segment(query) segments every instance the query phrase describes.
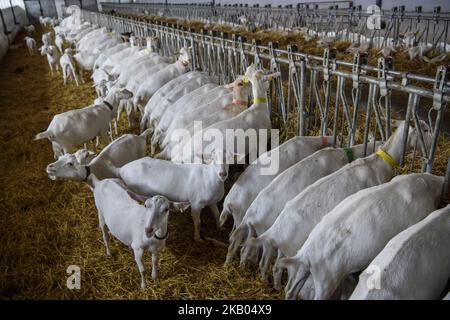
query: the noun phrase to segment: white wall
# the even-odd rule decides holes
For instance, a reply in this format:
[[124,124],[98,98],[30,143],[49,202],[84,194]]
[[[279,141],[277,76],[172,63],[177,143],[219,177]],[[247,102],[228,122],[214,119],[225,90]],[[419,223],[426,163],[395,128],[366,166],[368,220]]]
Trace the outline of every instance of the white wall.
[[20,25],[15,25],[13,16],[12,12],[10,8],[4,9],[2,10],[3,16],[5,20],[7,30],[11,32],[8,36],[5,35],[2,23],[0,21],[0,61],[8,50],[9,46],[8,37],[11,44],[13,42],[17,34],[21,29],[27,22],[26,14],[23,8],[17,6],[13,8],[17,21]]

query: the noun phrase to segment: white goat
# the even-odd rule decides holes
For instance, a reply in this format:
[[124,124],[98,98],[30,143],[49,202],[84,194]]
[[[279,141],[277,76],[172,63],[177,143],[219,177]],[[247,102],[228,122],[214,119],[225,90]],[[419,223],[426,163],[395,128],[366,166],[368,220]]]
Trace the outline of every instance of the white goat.
[[177,62],[167,66],[163,69],[154,74],[150,74],[147,78],[139,87],[133,98],[133,101],[135,105],[141,104],[140,105],[144,106],[155,92],[165,84],[174,78],[175,78],[188,71],[189,66],[191,62],[191,55],[190,50],[192,49],[182,47],[180,50],[180,54]]
[[[153,107],[154,108],[150,108],[148,103],[145,109],[146,118],[141,120],[141,127],[144,120],[144,126],[146,121],[148,125],[153,124],[156,126],[159,121],[164,115],[167,111],[172,110],[179,110],[179,114],[181,114],[185,111],[187,111],[211,101],[224,94],[223,92],[230,93],[230,90],[218,85],[214,83],[210,83],[203,86],[189,93],[182,97],[172,104],[160,103]],[[177,112],[174,112],[174,116],[177,117]],[[167,106],[166,108],[162,108],[162,106]],[[173,122],[176,120],[175,118]]]
[[44,46],[45,45],[52,45],[53,43],[53,37],[51,32],[48,32],[43,34],[41,39]]
[[[228,218],[232,216],[234,221],[233,226],[233,230],[239,226],[247,210],[257,196],[271,181],[285,170],[299,161],[309,156],[318,150],[333,145],[333,137],[328,136],[324,137],[295,137],[287,141],[278,147],[263,154],[256,160],[248,166],[231,188],[223,203],[223,209],[219,219],[222,227]],[[278,161],[278,170],[272,174],[262,174],[263,168],[266,168],[272,161]],[[227,257],[227,261],[231,261],[232,255]]]
[[41,49],[41,55],[46,55],[50,70],[51,76],[53,76],[53,69],[56,69],[57,73],[59,73],[60,59],[61,56],[58,50],[55,46],[51,45],[47,46],[43,46]]
[[108,229],[114,237],[115,237],[133,250],[135,259],[141,278],[140,286],[143,290],[145,286],[143,256],[144,250],[148,250],[152,255],[152,276],[153,280],[157,280],[157,272],[158,256],[161,250],[165,247],[165,243],[168,236],[168,223],[169,209],[174,206],[163,196],[155,196],[146,200],[144,205],[140,205],[135,199],[139,199],[138,195],[133,195],[123,184],[119,179],[112,179],[98,180],[94,175],[90,175],[89,179],[92,187],[96,206],[98,211],[99,225],[102,233],[107,255],[111,255],[111,251],[109,247],[109,240]]
[[128,90],[134,94],[136,94],[138,89],[142,83],[144,83],[145,79],[154,75],[158,72],[166,68],[170,64],[163,62],[155,64],[153,60],[144,66],[133,75],[127,83],[125,87]]
[[326,299],[330,297],[345,276],[364,269],[384,247],[388,241],[400,232],[423,219],[430,213],[436,209],[439,204],[444,178],[425,173],[405,175],[396,177],[390,182],[362,190],[348,197],[340,203],[317,224],[302,247],[294,257],[280,260],[279,267],[289,266],[289,281],[286,287],[286,298],[296,298],[306,278],[311,274],[315,285],[315,299]]
[[67,79],[68,77],[72,77],[78,87],[79,83],[77,68],[77,64],[73,56],[73,50],[71,49],[65,49],[64,53],[59,60],[63,76],[63,82],[65,86],[67,83]]
[[[244,171],[233,186],[225,199],[220,219],[222,227],[229,217],[233,216],[233,223],[232,234],[230,238],[230,244],[227,255],[226,263],[229,263],[236,253],[243,240],[247,237],[255,236],[255,230],[251,227],[242,222],[248,212],[248,209],[262,191],[278,176],[293,165],[315,153],[316,151],[333,144],[333,137],[294,137],[275,149],[269,151],[261,156]],[[278,161],[278,168],[276,172],[272,174],[262,174],[261,169],[267,165],[269,157],[273,161]]]
[[48,165],[46,171],[50,179],[54,180],[57,178],[75,180],[79,181],[86,180],[89,174],[92,173],[100,180],[108,178],[112,178],[116,177],[105,162],[109,161],[114,165],[120,167],[130,162],[144,157],[146,148],[146,139],[151,130],[147,130],[140,135],[126,134],[114,140],[108,145],[94,158],[84,149],[79,150],[74,154],[64,154],[55,162]]
[[127,57],[131,55],[132,55],[140,50],[139,48],[132,45],[131,47],[128,47],[113,54],[108,57],[107,58],[103,63],[101,67],[105,70],[109,72],[113,72],[112,71],[116,65],[121,64],[122,61]]
[[[187,93],[181,97],[177,96],[184,92],[180,92],[174,93],[174,91],[178,91],[181,86],[188,80],[198,76],[197,75],[201,72],[196,71],[192,71],[183,74],[171,80],[155,92],[155,93],[149,100],[144,109],[145,118],[144,121],[148,121],[147,120],[153,112],[157,112],[158,108],[162,114],[174,104],[187,95],[192,93]],[[158,120],[162,117],[158,116]]]
[[[233,130],[243,130],[243,133],[250,129],[258,132],[266,130],[266,134],[271,128],[271,124],[267,100],[267,91],[269,87],[269,80],[270,80],[280,75],[280,73],[276,73],[269,75],[264,75],[262,70],[253,71],[254,67],[250,66],[247,71],[249,79],[252,84],[254,102],[252,106],[234,118],[219,122],[208,127],[195,134],[192,138],[187,141],[181,149],[183,151],[176,153],[172,152],[171,159],[175,162],[182,162],[187,163],[195,161],[196,154],[202,154],[207,147],[211,150],[220,149],[227,145],[226,138],[226,131]],[[206,141],[202,138],[205,132],[220,132],[223,139],[214,139],[213,143]],[[245,143],[245,154],[255,154],[257,145]],[[229,152],[235,152],[238,143],[236,138],[232,146],[226,146],[234,149]],[[240,149],[238,152],[242,152]]]
[[[177,100],[189,93],[194,91],[199,88],[207,84],[211,83],[216,84],[213,78],[204,73],[199,73],[198,75],[182,83],[168,95],[167,95],[165,100],[170,104],[174,105]],[[174,112],[175,108],[173,107],[171,108],[167,108],[156,127],[155,128],[155,134],[152,138],[152,144],[155,145],[159,139],[156,138],[156,134],[160,138],[163,131],[164,133],[170,125],[174,116]]]
[[25,42],[27,46],[28,52],[30,56],[34,55],[34,54],[37,50],[36,45],[36,41],[32,38],[27,36],[27,37],[24,38]]
[[[118,75],[118,84],[125,87],[131,79],[135,77],[140,71],[144,69],[148,69],[160,62],[166,62],[168,61],[157,60],[155,59],[160,59],[160,56],[154,53],[142,55],[139,52],[124,60],[121,64],[114,67],[111,74]],[[139,57],[134,59],[130,59],[135,56],[139,54]]]
[[[129,43],[120,43],[116,45],[101,52],[94,64],[94,68],[92,69],[96,70],[102,67],[102,65],[108,58],[108,57],[129,47]],[[94,78],[95,70],[94,72],[93,76]]]
[[[360,275],[358,284],[350,299],[360,300],[365,299],[372,300],[376,299],[389,300],[397,299],[406,300],[415,299],[419,300],[430,299],[439,299],[450,276],[450,251],[448,247],[450,240],[450,204],[448,206],[432,213],[423,220],[403,231],[390,240],[384,248]],[[373,286],[369,279],[375,275],[379,276],[379,287]],[[420,198],[416,200],[414,189],[413,204],[422,200],[423,194],[417,194]],[[406,213],[406,208],[398,209]],[[395,216],[398,212],[390,210]]]
[[219,213],[217,208],[217,204],[222,198],[224,194],[224,182],[228,176],[228,161],[229,157],[225,157],[221,151],[213,152],[213,157],[210,164],[176,164],[169,161],[155,159],[147,157],[134,161],[120,168],[116,168],[111,165],[111,169],[117,177],[120,177],[130,189],[136,192],[147,196],[158,195],[165,195],[169,200],[176,201],[189,202],[191,206],[191,214],[194,224],[194,237],[195,241],[201,241],[200,232],[200,213],[202,208],[207,207],[212,211],[218,225]]
[[132,95],[125,89],[116,89],[109,92],[102,105],[96,105],[90,106],[80,109],[71,110],[54,116],[47,130],[36,135],[35,140],[48,138],[52,143],[54,154],[56,159],[64,153],[68,153],[71,148],[84,143],[98,136],[106,141],[108,134],[108,130],[111,121],[115,116],[120,99],[128,99]]
[[[313,183],[322,178],[338,170],[347,164],[364,155],[364,145],[357,145],[350,148],[339,149],[331,148],[326,148],[318,151],[298,162],[284,171],[262,190],[259,193],[248,209],[240,224],[230,237],[230,247],[228,256],[233,256],[238,247],[246,237],[255,237],[263,233],[270,228],[283,209],[286,203],[291,200]],[[245,264],[251,258],[250,254],[256,254],[259,252],[251,247],[244,246],[241,252],[241,264]],[[262,277],[266,282],[268,279],[268,274],[263,270]],[[280,288],[280,283],[273,283],[276,289]]]
[[[183,130],[194,125],[194,121],[198,119],[204,118],[232,103],[233,99],[233,93],[229,93],[229,86],[219,86],[208,92],[203,93],[196,99],[192,99],[183,109],[179,110],[183,103],[176,102],[168,107],[161,120],[156,126],[155,133],[152,137],[152,145],[155,145],[162,140],[160,144],[163,148],[163,149],[159,156],[166,158],[170,158],[173,153],[177,153],[177,148],[179,149],[183,147],[183,141],[178,141],[178,137],[175,133],[180,130]],[[161,125],[161,121],[170,122],[170,124],[165,131],[157,131],[162,127],[168,124]],[[195,102],[200,101],[205,101],[205,97],[211,97],[205,104],[196,105]]]
[[[193,121],[201,121],[202,127],[208,127],[213,124],[222,121],[233,118],[235,116],[246,110],[248,106],[248,98],[251,88],[248,82],[244,82],[242,78],[238,78],[231,84],[227,87],[233,89],[233,100],[229,103],[225,104],[221,104],[222,101],[212,104],[211,108],[197,108],[187,113],[178,114],[178,119],[184,119],[189,121],[186,126],[178,126],[178,129],[184,129],[192,135],[194,132],[194,126]],[[171,140],[171,136],[166,135],[161,145],[165,148],[168,156],[170,154],[170,150],[167,146]],[[164,116],[161,121],[161,124],[164,120]],[[224,100],[219,97],[218,100]],[[169,134],[171,135],[172,131]]]
[[[259,237],[250,240],[249,244],[263,246],[263,255],[260,262],[260,269],[265,273],[269,266],[274,247],[278,249],[277,261],[284,256],[293,256],[300,249],[310,233],[320,220],[342,200],[360,190],[387,182],[393,177],[394,171],[401,155],[404,127],[406,122],[402,121],[397,129],[389,139],[377,153],[362,159],[358,159],[335,172],[315,182],[287,203],[273,225]],[[274,278],[274,283],[280,283],[282,272],[275,263],[273,268]],[[415,141],[414,129],[410,127],[409,144],[414,147]]]

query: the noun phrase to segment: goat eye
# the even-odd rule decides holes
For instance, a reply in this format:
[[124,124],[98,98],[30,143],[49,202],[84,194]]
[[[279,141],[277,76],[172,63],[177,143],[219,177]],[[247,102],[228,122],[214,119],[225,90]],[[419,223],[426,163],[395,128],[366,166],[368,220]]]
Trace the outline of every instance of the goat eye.
[[243,83],[238,83],[238,86],[243,86]]
[[74,164],[69,162],[68,165],[70,166],[74,166],[72,165]]

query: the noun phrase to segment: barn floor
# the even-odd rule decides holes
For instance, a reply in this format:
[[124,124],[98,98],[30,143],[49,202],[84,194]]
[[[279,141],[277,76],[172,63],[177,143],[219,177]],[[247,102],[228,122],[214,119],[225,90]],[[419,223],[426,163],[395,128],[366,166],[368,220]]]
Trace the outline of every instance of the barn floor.
[[[161,256],[159,266],[160,279],[156,285],[147,272],[147,290],[139,290],[139,277],[132,252],[117,241],[112,241],[114,254],[112,258],[106,256],[98,225],[97,214],[91,191],[84,183],[64,181],[52,181],[47,178],[45,171],[47,164],[54,161],[50,143],[46,140],[33,141],[34,135],[46,128],[54,114],[90,104],[96,96],[90,82],[78,87],[71,83],[64,87],[60,76],[51,78],[45,56],[27,56],[25,46],[17,50],[10,51],[0,63],[0,134],[1,138],[0,181],[0,299],[235,299],[266,299],[281,298],[283,294],[274,292],[270,287],[260,281],[255,268],[239,268],[237,263],[225,268],[223,264],[227,248],[210,243],[199,244],[193,243],[193,227],[189,213],[171,213],[167,247]],[[202,234],[226,241],[228,232],[218,232],[210,213],[203,212]],[[66,271],[71,264],[81,267],[81,290],[69,290],[66,285],[68,275]],[[129,131],[123,118],[120,133],[125,133]],[[148,272],[150,269],[151,261],[148,254],[145,261]],[[24,35],[19,35],[16,42],[21,42]]]

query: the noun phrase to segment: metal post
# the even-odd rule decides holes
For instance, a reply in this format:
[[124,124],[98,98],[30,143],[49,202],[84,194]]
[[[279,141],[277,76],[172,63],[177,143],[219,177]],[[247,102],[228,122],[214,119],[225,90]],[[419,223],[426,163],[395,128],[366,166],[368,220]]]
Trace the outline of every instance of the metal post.
[[16,25],[19,24],[16,19],[15,13],[14,10],[12,3],[12,0],[9,0],[10,6],[12,13],[14,21],[14,22]]
[[40,10],[41,16],[43,16],[43,10],[41,2],[41,0],[38,0],[38,2]]

